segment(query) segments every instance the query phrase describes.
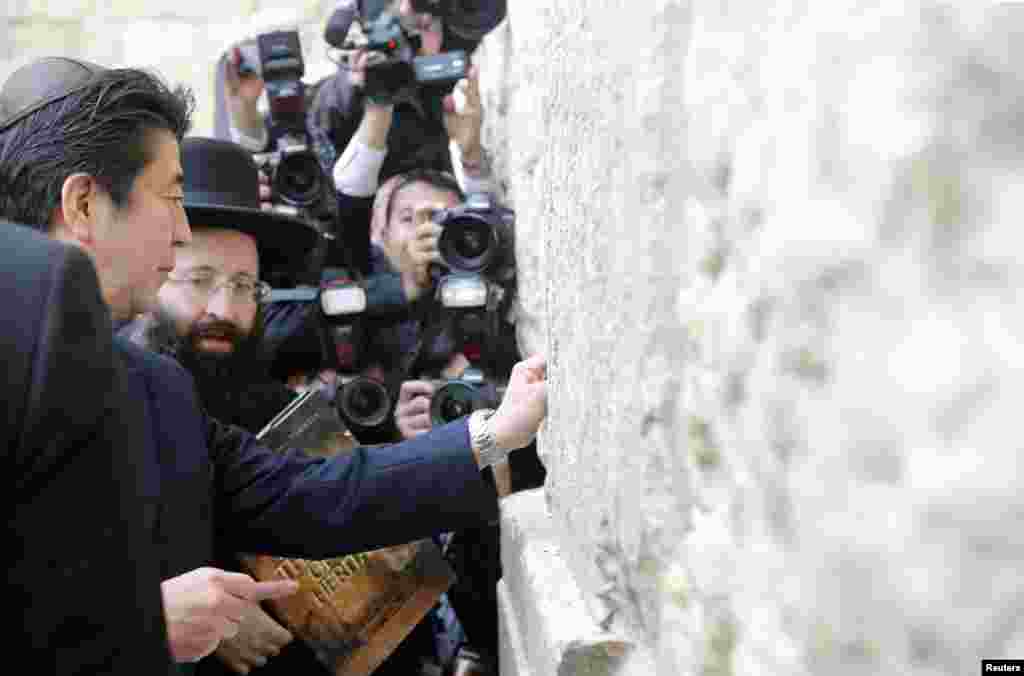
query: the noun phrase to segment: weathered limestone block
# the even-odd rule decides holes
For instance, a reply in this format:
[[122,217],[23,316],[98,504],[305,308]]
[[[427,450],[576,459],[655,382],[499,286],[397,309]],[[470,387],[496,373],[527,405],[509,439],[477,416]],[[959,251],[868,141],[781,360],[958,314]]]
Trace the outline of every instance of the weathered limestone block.
[[631,647],[628,641],[601,628],[588,612],[584,598],[560,551],[543,493],[536,490],[521,493],[504,500],[502,504],[502,579],[499,583],[499,619],[506,649],[502,655],[502,675],[507,676],[528,676],[532,674],[572,674],[580,676],[607,676],[617,671]]
[[[1022,388],[1020,232],[1024,81],[1019,75],[1024,7],[1017,3],[959,6],[935,2],[743,3],[565,0],[512,10],[507,25],[489,39],[483,55],[506,80],[485,85],[490,146],[507,149],[508,192],[518,213],[517,252],[520,268],[520,337],[525,352],[544,351],[550,360],[551,405],[540,449],[550,472],[545,493],[558,546],[594,617],[639,643],[629,674],[955,674],[975,672],[981,657],[1013,656],[1021,644],[1019,568],[1024,541],[1015,524],[1024,504],[1014,487],[1021,468],[1013,431]],[[506,596],[529,594],[509,578]]]

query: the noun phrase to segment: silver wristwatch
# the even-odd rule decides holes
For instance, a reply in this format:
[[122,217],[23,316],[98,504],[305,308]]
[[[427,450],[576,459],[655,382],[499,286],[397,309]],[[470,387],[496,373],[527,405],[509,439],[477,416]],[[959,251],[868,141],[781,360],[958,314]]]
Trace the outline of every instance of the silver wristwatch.
[[496,438],[490,420],[495,413],[494,409],[480,409],[471,414],[468,421],[469,433],[472,447],[478,450],[479,456],[479,468],[483,469],[503,461],[508,456],[508,451],[498,448]]

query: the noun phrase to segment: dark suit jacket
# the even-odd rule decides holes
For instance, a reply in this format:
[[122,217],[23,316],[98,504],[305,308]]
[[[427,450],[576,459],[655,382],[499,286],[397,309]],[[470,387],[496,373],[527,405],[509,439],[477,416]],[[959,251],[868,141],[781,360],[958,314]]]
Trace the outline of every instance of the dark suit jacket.
[[151,536],[144,526],[139,491],[143,467],[138,452],[143,432],[125,390],[125,374],[116,366],[111,346],[110,318],[99,292],[96,275],[87,257],[75,248],[60,244],[27,229],[0,222],[0,295],[5,301],[0,317],[0,351],[4,364],[3,471],[3,547],[7,557],[3,597],[7,624],[4,660],[39,674],[151,674],[168,671],[169,661],[159,586],[160,578]]
[[278,455],[257,443],[252,434],[208,418],[199,407],[191,376],[177,362],[139,347],[121,336],[114,343],[129,367],[139,399],[145,402],[150,444],[142,453],[148,465],[147,492],[152,499],[145,515],[164,550],[164,577],[174,576],[213,562],[213,541],[226,550],[320,559],[409,542],[446,530],[456,530],[493,519],[498,513],[494,489],[483,481],[472,454],[465,420],[450,424],[410,441],[385,447],[358,448],[349,454],[328,459],[308,457],[298,451]]

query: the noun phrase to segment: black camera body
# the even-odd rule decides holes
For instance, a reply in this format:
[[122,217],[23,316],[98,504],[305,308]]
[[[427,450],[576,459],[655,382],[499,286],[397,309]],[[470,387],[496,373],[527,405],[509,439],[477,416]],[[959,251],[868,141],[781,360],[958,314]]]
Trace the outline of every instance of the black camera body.
[[322,365],[342,373],[356,373],[365,361],[367,352],[367,334],[364,316],[367,304],[366,290],[359,284],[358,276],[343,268],[325,268],[322,273],[322,280],[318,297],[322,340]]
[[488,379],[480,369],[468,368],[460,378],[434,381],[435,390],[430,403],[430,413],[432,424],[436,426],[443,425],[483,408],[496,408],[504,395],[506,385],[500,385]]
[[[499,205],[491,195],[484,193],[470,194],[463,203],[434,213],[431,218],[443,228],[438,242],[442,263],[431,267],[431,272],[435,285],[435,299],[426,322],[435,336],[446,335],[452,352],[461,352],[474,367],[481,368],[487,373],[500,373],[509,355],[509,342],[514,343],[510,325],[502,319],[512,295],[515,272],[511,233],[515,218],[514,211]],[[437,363],[437,356],[424,351],[413,364],[415,370],[430,370]],[[429,333],[423,344],[431,345],[435,339]]]
[[265,84],[271,117],[274,123],[295,132],[304,133],[305,117],[305,87],[301,79],[305,72],[299,36],[297,30],[267,32],[257,36],[257,45],[259,56],[260,73]]
[[365,314],[367,303],[366,293],[355,275],[342,268],[328,268],[323,271],[323,280],[315,299],[319,305],[317,317],[321,346],[320,367],[337,371],[339,381],[333,401],[339,415],[356,437],[362,441],[368,435],[373,435],[386,424],[393,405],[393,399],[389,391],[382,383],[358,374],[365,364],[369,347]]
[[353,433],[360,441],[386,425],[394,404],[391,394],[384,384],[374,379],[359,375],[342,375],[340,384],[335,395],[334,403],[339,415]]
[[444,266],[455,272],[478,274],[487,274],[496,281],[504,281],[511,264],[511,232],[515,222],[515,211],[498,204],[495,198],[487,193],[471,193],[461,205],[435,212],[431,220],[444,228],[437,244]]
[[254,154],[254,160],[262,171],[268,176],[271,191],[270,199],[273,204],[283,210],[320,223],[332,223],[338,209],[330,178],[325,173],[316,156],[303,139],[293,136],[281,136],[277,142],[277,150],[271,152]]
[[304,74],[304,63],[298,31],[290,30],[260,34],[256,39],[259,62],[258,72],[265,84],[270,113],[270,122],[277,138],[275,151],[255,154],[254,159],[270,180],[271,201],[277,208],[318,223],[331,223],[339,211],[331,180],[325,173],[311,147],[306,126],[306,107],[305,86],[301,79]]
[[457,50],[430,56],[416,56],[416,49],[397,16],[389,12],[381,12],[376,18],[364,22],[364,30],[367,40],[366,48],[371,54],[367,68],[364,89],[366,95],[371,98],[391,100],[412,89],[418,84],[434,85],[453,84],[468,75],[469,59],[465,51]]
[[275,371],[276,377],[284,377],[295,369],[311,373],[329,369],[337,372],[338,380],[330,398],[342,420],[360,442],[375,443],[387,434],[394,403],[392,392],[385,384],[359,374],[367,364],[370,350],[367,311],[367,294],[359,275],[350,273],[346,268],[331,268],[323,269],[321,285],[271,290],[270,304],[280,316],[278,323],[286,335],[277,340],[275,358],[279,363]]

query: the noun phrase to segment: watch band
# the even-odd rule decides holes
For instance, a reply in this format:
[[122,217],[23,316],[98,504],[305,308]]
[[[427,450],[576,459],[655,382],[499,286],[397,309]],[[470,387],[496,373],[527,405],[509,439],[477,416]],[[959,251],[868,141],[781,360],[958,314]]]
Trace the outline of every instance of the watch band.
[[494,415],[495,411],[491,409],[480,409],[471,414],[468,421],[471,444],[478,452],[480,470],[505,460],[509,451],[498,448],[496,438],[489,419]]

